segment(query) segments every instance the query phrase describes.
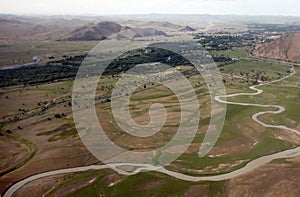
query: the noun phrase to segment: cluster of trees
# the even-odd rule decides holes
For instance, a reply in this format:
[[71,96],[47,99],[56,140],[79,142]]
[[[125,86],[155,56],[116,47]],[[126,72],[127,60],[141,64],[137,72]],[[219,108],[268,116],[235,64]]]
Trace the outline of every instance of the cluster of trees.
[[[76,76],[78,69],[86,55],[77,55],[79,56],[67,57],[60,60],[54,60],[50,61],[43,66],[36,65],[26,66],[14,69],[0,70],[0,87],[10,86],[23,84],[24,85],[35,85],[43,83],[51,82],[62,79],[69,78],[73,78]],[[167,50],[152,47],[152,48],[141,49],[130,52],[124,56],[116,59],[107,67],[103,74],[108,75],[118,74],[126,71],[137,64],[140,64],[154,62],[160,62],[171,66],[186,65],[191,65],[188,61],[181,56],[177,54]],[[95,67],[95,72],[89,72],[98,75],[97,67]]]
[[212,56],[212,57],[214,61],[214,62],[218,63],[218,67],[223,67],[230,64],[235,63],[233,62],[237,61],[227,56],[221,55],[215,55],[217,56]]
[[[241,70],[240,75],[246,78],[244,79],[247,79],[247,82],[252,81],[252,84],[256,85],[257,83],[258,85],[258,81],[270,81],[274,79],[269,76],[268,76],[266,71],[261,71],[252,69],[250,72],[242,72]],[[279,76],[277,77],[280,78],[282,77],[282,74],[280,73],[275,73]]]
[[80,64],[83,59],[84,59],[85,55],[81,55],[79,56],[69,57],[65,59],[60,60],[50,61],[43,66],[35,65],[26,66],[14,69],[0,70],[0,87],[24,84],[22,85],[34,85],[42,83],[51,82],[61,79],[75,77]]
[[229,50],[235,47],[251,46],[256,44],[258,38],[256,34],[246,33],[244,33],[239,35],[220,34],[212,35],[208,35],[200,34],[195,36],[195,39],[199,39],[199,43],[203,46],[208,50],[218,50],[216,51],[223,50]]
[[213,35],[203,36],[199,41],[199,43],[203,45],[207,50],[228,50],[233,48],[231,47],[239,47],[243,46],[244,39],[240,36],[222,35],[215,36]]
[[128,70],[137,64],[141,64],[153,62],[158,62],[172,66],[187,65],[191,65],[190,62],[178,54],[175,53],[168,50],[163,49],[159,48],[149,47],[148,48],[135,50],[130,52],[126,54],[123,54],[122,57],[118,58],[111,62],[111,63],[108,67],[104,72],[104,75],[118,74],[124,72]]

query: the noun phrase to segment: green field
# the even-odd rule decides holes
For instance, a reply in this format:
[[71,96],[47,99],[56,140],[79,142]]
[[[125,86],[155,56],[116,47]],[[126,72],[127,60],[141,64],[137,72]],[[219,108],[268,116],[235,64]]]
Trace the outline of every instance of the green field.
[[212,55],[218,55],[218,56],[222,55],[227,56],[233,58],[243,58],[247,57],[247,55],[246,48],[244,47],[237,47],[230,50],[226,50],[214,51],[213,50],[208,52]]

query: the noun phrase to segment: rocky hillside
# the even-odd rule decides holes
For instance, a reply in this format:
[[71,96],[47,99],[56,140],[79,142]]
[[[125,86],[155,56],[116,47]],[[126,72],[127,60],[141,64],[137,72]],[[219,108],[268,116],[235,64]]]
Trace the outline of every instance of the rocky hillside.
[[275,59],[286,60],[300,62],[300,33],[295,33],[293,34],[283,35],[279,38],[269,43],[264,44],[257,46],[253,54],[259,57],[265,57]]

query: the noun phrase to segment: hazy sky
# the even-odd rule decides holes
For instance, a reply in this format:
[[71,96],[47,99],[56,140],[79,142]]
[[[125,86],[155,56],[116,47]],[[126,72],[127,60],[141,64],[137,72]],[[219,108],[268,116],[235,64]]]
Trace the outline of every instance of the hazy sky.
[[148,14],[152,13],[173,14],[234,14],[257,15],[295,15],[300,16],[300,0],[0,0],[0,13],[37,14],[90,14],[103,15],[126,14]]

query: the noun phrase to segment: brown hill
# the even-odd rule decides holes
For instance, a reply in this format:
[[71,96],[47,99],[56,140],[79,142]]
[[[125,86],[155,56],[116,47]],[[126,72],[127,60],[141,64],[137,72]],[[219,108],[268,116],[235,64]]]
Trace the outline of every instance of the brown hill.
[[104,21],[106,22],[101,22],[97,24],[94,24],[86,25],[77,29],[72,32],[65,38],[62,40],[68,40],[72,41],[79,40],[103,40],[114,34],[119,32],[128,28],[128,27],[125,26],[125,27],[113,22]]
[[300,62],[300,33],[293,33],[295,34],[291,34],[283,35],[279,38],[269,43],[264,44],[257,46],[253,54],[259,57],[265,57],[273,59],[277,59],[289,61],[293,61]]
[[191,32],[195,31],[195,29],[189,26],[187,26],[179,30],[182,32]]
[[162,31],[159,31],[153,28],[132,28],[127,26],[123,26],[119,24],[112,22],[101,22],[97,24],[94,24],[86,25],[77,29],[64,38],[62,39],[65,40],[73,41],[80,40],[103,40],[108,38],[123,39],[131,39],[139,37],[153,36],[158,35],[168,35]]
[[72,41],[77,40],[103,40],[107,38],[124,39],[130,39],[140,37],[150,36],[161,35],[168,35],[162,31],[159,31],[153,28],[132,28],[127,26],[123,26],[119,24],[112,22],[101,22],[97,24],[86,25],[77,29],[64,38],[62,39],[64,40],[68,40]]

